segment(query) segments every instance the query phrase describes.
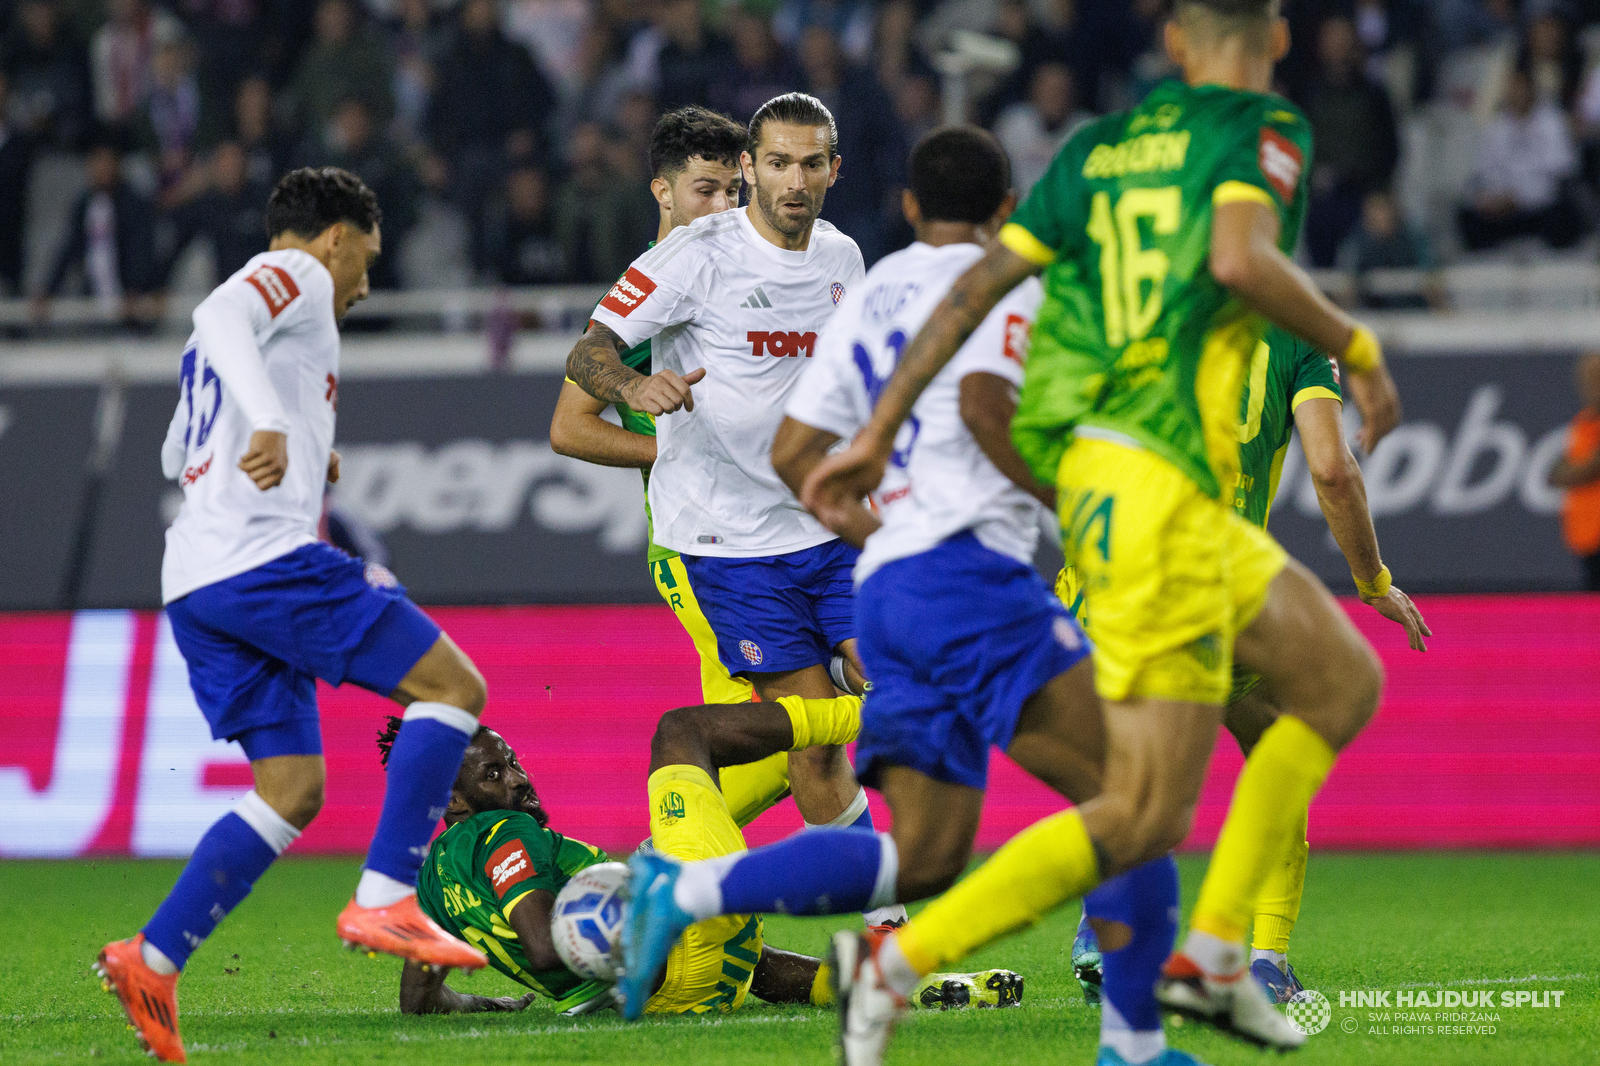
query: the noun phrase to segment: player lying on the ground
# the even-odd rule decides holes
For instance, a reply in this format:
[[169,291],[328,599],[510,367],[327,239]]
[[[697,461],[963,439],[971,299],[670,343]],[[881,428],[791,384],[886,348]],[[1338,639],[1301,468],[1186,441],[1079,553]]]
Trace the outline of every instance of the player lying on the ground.
[[[1423,652],[1431,632],[1414,604],[1388,577],[1368,509],[1361,471],[1344,437],[1340,380],[1336,364],[1324,352],[1274,326],[1254,351],[1241,403],[1239,420],[1240,470],[1232,506],[1247,520],[1264,530],[1278,488],[1279,476],[1294,430],[1298,429],[1306,467],[1325,519],[1348,564],[1362,600],[1405,629],[1410,647]],[[1293,831],[1289,855],[1273,867],[1257,901],[1253,922],[1251,973],[1276,1002],[1285,1003],[1304,988],[1287,959],[1289,939],[1298,917],[1309,850],[1304,819]],[[1246,756],[1279,714],[1278,702],[1260,675],[1236,663],[1224,721]],[[1098,947],[1086,920],[1074,941],[1073,963],[1091,1003],[1096,1001]],[[1064,602],[1082,598],[1064,594]]]
[[1164,29],[1166,49],[1185,77],[1159,86],[1136,107],[1093,122],[1068,142],[989,251],[960,278],[908,347],[861,434],[808,478],[801,499],[833,528],[844,528],[891,463],[918,398],[1000,300],[1026,279],[1045,270],[1045,293],[1011,432],[1033,475],[1057,485],[1065,552],[1082,579],[1108,741],[1104,789],[1093,801],[1021,834],[887,941],[908,964],[862,968],[859,1062],[879,1061],[908,980],[951,962],[1114,875],[1166,852],[1188,833],[1237,660],[1264,675],[1284,709],[1245,761],[1183,944],[1164,966],[1155,994],[1166,1008],[1269,1047],[1293,1049],[1306,1041],[1248,977],[1247,929],[1263,885],[1338,756],[1376,711],[1384,678],[1377,656],[1319,581],[1229,506],[1238,463],[1237,414],[1245,373],[1268,319],[1341,356],[1369,446],[1399,420],[1399,401],[1375,336],[1330,302],[1289,257],[1308,201],[1310,126],[1292,103],[1270,93],[1273,66],[1290,44],[1277,0],[1178,0]]
[[[624,907],[624,1013],[633,1017],[678,936],[694,922],[727,912],[833,913],[933,896],[958,878],[970,853],[983,801],[989,746],[997,747],[1070,800],[1086,801],[1099,790],[1105,741],[1086,640],[1031,566],[1045,488],[1022,489],[1013,479],[1033,483],[1009,439],[1007,402],[1021,375],[1020,354],[1041,296],[1037,282],[1021,287],[993,311],[921,400],[877,501],[882,520],[858,505],[843,535],[864,542],[856,601],[862,654],[873,682],[856,755],[860,776],[880,789],[895,815],[892,833],[817,828],[738,857],[685,864],[644,855],[634,858],[633,902]],[[990,134],[965,127],[934,131],[913,150],[904,209],[919,242],[877,264],[820,337],[815,363],[790,402],[773,450],[775,468],[796,485],[833,445],[864,423],[903,346],[959,274],[975,260],[1013,207],[1007,158]],[[1113,1006],[1102,1014],[1102,1038],[1108,1055],[1129,1054],[1165,1044],[1152,988],[1175,933],[1177,870],[1169,858],[1146,864],[1094,893],[1095,914],[1110,923],[1107,987]],[[835,938],[841,988],[854,985],[856,963],[889,941],[873,930],[863,943],[851,932]],[[859,1052],[847,1031],[846,1056],[852,1063]],[[1193,1061],[1171,1050],[1169,1064]]]
[[335,925],[344,942],[440,965],[481,968],[483,955],[445,934],[417,909],[414,886],[421,859],[486,697],[483,678],[459,648],[407,598],[394,576],[317,541],[325,483],[338,479],[338,455],[333,450],[340,342],[338,322],[368,291],[367,270],[382,248],[377,199],[358,177],[336,168],[302,168],[281,179],[265,208],[270,245],[200,303],[181,363],[180,396],[161,454],[163,472],[183,486],[184,504],[166,535],[161,588],[174,639],[184,657],[193,694],[215,737],[239,742],[250,761],[255,788],[203,835],[171,892],[138,935],[103,948],[96,967],[120,1001],[141,1042],[163,1061],[186,1061],[177,1021],[176,981],[189,957],[321,809],[325,778],[315,681],[352,682],[405,706],[379,820],[355,894]]
[[[442,926],[483,950],[493,968],[532,990],[519,997],[488,997],[458,993],[445,983],[447,970],[408,963],[401,973],[400,1008],[407,1014],[521,1010],[539,995],[555,1000],[557,1010],[580,1013],[613,1005],[608,985],[584,980],[563,967],[551,936],[551,909],[561,889],[576,872],[607,859],[597,848],[553,832],[532,782],[504,738],[482,726],[468,748],[443,818],[449,827],[434,842],[418,882],[420,906]],[[860,701],[852,696],[820,701],[788,697],[779,704],[708,705],[668,711],[653,737],[649,796],[655,849],[687,859],[732,855],[744,850],[744,841],[715,783],[718,770],[815,743],[849,743],[859,730]],[[698,924],[675,950],[645,1009],[653,1013],[699,1013],[736,1010],[750,993],[767,1002],[827,1005],[833,1001],[828,974],[819,960],[765,946],[760,916],[734,914]],[[1009,1006],[1021,1001],[1023,981],[1007,970],[971,974],[938,974],[919,986],[913,999],[924,1007]],[[397,720],[391,719],[391,730],[378,740],[386,755]]]

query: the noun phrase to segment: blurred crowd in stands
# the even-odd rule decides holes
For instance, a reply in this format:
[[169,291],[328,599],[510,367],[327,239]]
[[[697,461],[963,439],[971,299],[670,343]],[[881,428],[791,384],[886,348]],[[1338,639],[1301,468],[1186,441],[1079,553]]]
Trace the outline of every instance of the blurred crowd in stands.
[[[837,115],[843,168],[823,214],[858,241],[869,263],[911,239],[897,208],[909,144],[943,120],[945,88],[935,58],[961,30],[1009,41],[1015,69],[974,78],[965,96],[970,118],[994,130],[1012,157],[1020,190],[1032,184],[1070,133],[1098,113],[1130,105],[1171,72],[1160,45],[1164,0],[18,0],[0,0],[0,295],[32,297],[41,319],[55,294],[86,294],[136,320],[170,287],[205,288],[263,248],[262,205],[278,175],[297,164],[337,164],[357,172],[375,189],[383,205],[386,253],[372,278],[377,287],[610,282],[653,236],[658,222],[645,174],[647,137],[661,110],[696,101],[745,119],[768,97],[797,87],[818,95]],[[1600,154],[1600,0],[1285,0],[1294,46],[1279,70],[1280,88],[1309,115],[1318,144],[1303,255],[1314,266],[1425,268],[1463,256],[1591,255]]]

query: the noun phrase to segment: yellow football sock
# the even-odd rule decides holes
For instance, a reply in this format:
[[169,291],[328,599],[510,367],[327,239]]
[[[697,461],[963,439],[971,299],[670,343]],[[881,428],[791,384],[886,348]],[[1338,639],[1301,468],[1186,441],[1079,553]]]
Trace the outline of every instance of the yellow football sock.
[[1037,822],[1010,840],[985,863],[928,906],[897,933],[897,942],[907,961],[923,976],[962,958],[995,939],[1032,924],[1062,902],[1082,896],[1099,882],[1098,864],[1093,845],[1076,810],[1068,810]]
[[810,1004],[814,1006],[823,1007],[831,1006],[835,1003],[831,980],[831,968],[827,962],[821,962],[813,982],[810,993]]
[[1253,948],[1286,954],[1290,938],[1300,909],[1309,850],[1307,839],[1307,816],[1303,815],[1292,831],[1287,853],[1270,871],[1257,902],[1254,923]]
[[736,824],[742,828],[789,794],[787,753],[781,751],[756,762],[722,768],[719,773],[722,794]]
[[1303,825],[1309,805],[1335,762],[1336,753],[1316,732],[1297,718],[1283,714],[1263,735],[1247,759],[1239,777],[1228,814],[1213,853],[1191,920],[1191,928],[1241,945],[1273,863],[1286,854],[1293,828]]
[[817,745],[842,745],[855,741],[860,729],[861,698],[847,695],[828,699],[807,699],[797,696],[781,697],[777,702],[788,712],[793,729],[794,739],[790,750],[798,750]]
[[650,804],[650,823],[652,842],[657,851],[681,861],[692,861],[718,857],[744,851],[745,843],[731,816],[721,792],[704,769],[689,765],[669,765],[650,774],[647,785]]

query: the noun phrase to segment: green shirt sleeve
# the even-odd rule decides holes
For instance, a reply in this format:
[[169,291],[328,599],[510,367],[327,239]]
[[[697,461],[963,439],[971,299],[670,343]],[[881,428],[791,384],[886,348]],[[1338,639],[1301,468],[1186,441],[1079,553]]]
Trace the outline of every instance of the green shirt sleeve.
[[1297,237],[1299,217],[1307,197],[1312,158],[1312,136],[1308,121],[1291,103],[1276,96],[1254,98],[1250,105],[1252,111],[1230,126],[1229,133],[1235,143],[1218,155],[1218,166],[1212,176],[1212,200],[1217,204],[1242,200],[1255,200],[1276,208],[1286,227],[1293,220]]
[[1071,244],[1082,235],[1081,180],[1079,173],[1087,146],[1093,144],[1099,123],[1093,123],[1068,141],[1002,229],[1000,239],[1008,248],[1040,267],[1048,266],[1058,258],[1069,253]]
[[1336,364],[1322,351],[1303,341],[1297,341],[1297,360],[1290,391],[1290,403],[1291,413],[1304,400],[1320,396],[1342,401],[1342,392]]
[[475,860],[485,896],[504,916],[529,892],[541,889],[555,894],[567,879],[555,860],[553,835],[526,813],[508,813],[504,819],[495,823],[478,843]]

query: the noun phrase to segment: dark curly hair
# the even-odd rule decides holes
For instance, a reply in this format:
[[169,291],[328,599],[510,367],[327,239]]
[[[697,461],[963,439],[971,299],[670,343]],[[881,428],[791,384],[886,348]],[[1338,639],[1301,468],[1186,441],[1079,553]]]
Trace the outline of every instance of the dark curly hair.
[[670,180],[685,169],[690,159],[700,158],[737,167],[745,145],[746,129],[723,114],[695,105],[688,105],[666,113],[658,120],[651,137],[649,159],[652,177],[663,177]]
[[827,126],[829,133],[829,159],[838,153],[838,131],[833,115],[821,101],[812,95],[797,91],[783,94],[768,101],[759,108],[749,122],[749,149],[753,152],[759,143],[762,130],[767,123],[772,122],[805,126]]
[[1010,165],[1005,152],[993,135],[976,126],[950,126],[934,130],[925,135],[912,151],[909,168],[909,186],[926,221],[948,221],[980,224],[989,220],[999,208],[1011,184]]
[[266,210],[266,230],[270,240],[286,232],[310,240],[338,222],[348,222],[368,234],[381,222],[382,213],[374,193],[354,174],[336,167],[304,167],[290,172],[282,178],[270,196]]
[[[403,718],[399,716],[386,716],[384,726],[379,730],[376,741],[380,754],[380,763],[386,768],[391,754],[393,745],[403,724]],[[473,742],[489,731],[487,726],[479,725],[471,738]]]

